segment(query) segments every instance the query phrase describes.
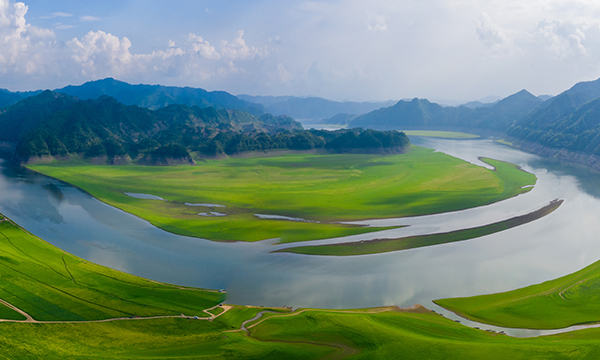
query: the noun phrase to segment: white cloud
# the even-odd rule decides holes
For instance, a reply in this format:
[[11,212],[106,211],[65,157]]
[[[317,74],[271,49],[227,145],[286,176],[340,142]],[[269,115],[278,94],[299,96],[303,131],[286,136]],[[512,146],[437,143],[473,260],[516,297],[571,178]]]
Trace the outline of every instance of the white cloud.
[[[23,85],[28,80],[35,84],[36,80],[43,79],[48,82],[59,80],[62,85],[66,82],[71,83],[110,76],[133,81],[146,81],[164,78],[172,79],[189,84],[220,78],[224,78],[237,74],[247,74],[243,64],[266,55],[266,48],[260,49],[248,45],[244,39],[244,30],[239,30],[231,41],[222,41],[219,50],[201,36],[190,33],[180,46],[170,39],[166,48],[148,53],[131,53],[132,44],[128,37],[121,37],[102,31],[91,31],[81,37],[77,37],[65,42],[56,42],[53,30],[35,27],[28,23],[25,18],[28,8],[25,4],[8,0],[0,0],[0,74],[8,75]],[[56,22],[55,29],[68,29],[74,26]],[[83,21],[92,21],[100,18],[88,16],[79,18]],[[55,13],[52,17],[65,17],[71,14]],[[33,87],[38,88],[45,85],[39,84]],[[4,80],[9,81],[6,75]]]
[[588,50],[586,46],[600,47],[600,38],[597,37],[600,32],[600,26],[597,24],[592,24],[586,21],[581,21],[577,22],[570,20],[565,21],[555,20],[550,21],[544,20],[539,23],[537,28],[532,37],[535,42],[545,47],[546,50],[558,58],[563,59],[571,56],[588,55]]
[[387,26],[386,17],[382,15],[376,16],[374,16],[369,13],[368,15],[369,19],[367,25],[368,30],[371,31],[383,31],[387,30]]
[[253,57],[259,54],[259,50],[253,47],[248,47],[245,42],[243,38],[244,34],[244,30],[239,30],[233,40],[230,42],[223,40],[221,43],[221,53],[223,57],[231,59],[248,59]]
[[68,13],[60,12],[53,12],[52,14],[44,16],[39,17],[43,19],[50,19],[58,17],[72,17],[73,15]]
[[508,44],[508,40],[502,28],[498,25],[494,23],[488,14],[484,13],[477,21],[477,26],[476,31],[480,41],[489,48],[500,47]]
[[74,28],[76,26],[72,25],[64,24],[60,23],[56,23],[54,26],[55,29],[57,29],[61,30]]
[[81,17],[80,16],[80,21],[85,22],[91,22],[98,21],[102,20],[102,18],[94,16],[86,15]]
[[187,40],[186,45],[188,46],[188,50],[201,56],[204,58],[212,60],[219,60],[221,56],[209,42],[204,40],[201,36],[198,36],[194,34],[190,33]]
[[128,71],[134,57],[129,50],[131,43],[128,38],[124,37],[121,39],[111,34],[101,31],[89,32],[80,40],[75,38],[66,43],[71,55],[72,62],[79,67],[82,75],[96,77],[102,77],[114,74],[114,76],[122,76]]

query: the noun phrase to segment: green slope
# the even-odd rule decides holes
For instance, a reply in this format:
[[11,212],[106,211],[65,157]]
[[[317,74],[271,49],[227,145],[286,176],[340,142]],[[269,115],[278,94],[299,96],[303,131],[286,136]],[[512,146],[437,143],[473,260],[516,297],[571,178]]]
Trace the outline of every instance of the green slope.
[[536,285],[501,293],[463,298],[457,298],[434,300],[437,304],[472,320],[501,326],[537,329],[550,329],[566,327],[577,324],[600,322],[600,261],[575,273]]

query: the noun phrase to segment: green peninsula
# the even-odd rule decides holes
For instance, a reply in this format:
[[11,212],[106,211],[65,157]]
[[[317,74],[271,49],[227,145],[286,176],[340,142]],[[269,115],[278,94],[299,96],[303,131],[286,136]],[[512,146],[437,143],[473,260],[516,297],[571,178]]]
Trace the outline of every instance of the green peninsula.
[[[255,241],[280,237],[280,243],[338,237],[381,230],[385,228],[362,227],[342,224],[337,222],[422,215],[466,209],[497,202],[528,191],[537,178],[511,164],[489,159],[485,161],[497,168],[490,170],[430,149],[413,146],[405,153],[393,155],[363,154],[291,154],[207,160],[195,166],[125,166],[91,165],[87,163],[60,163],[29,165],[30,169],[75,185],[102,201],[147,220],[159,228],[178,234],[225,241]],[[148,194],[168,201],[134,198],[125,193]],[[256,215],[270,215],[269,219],[261,218]]]

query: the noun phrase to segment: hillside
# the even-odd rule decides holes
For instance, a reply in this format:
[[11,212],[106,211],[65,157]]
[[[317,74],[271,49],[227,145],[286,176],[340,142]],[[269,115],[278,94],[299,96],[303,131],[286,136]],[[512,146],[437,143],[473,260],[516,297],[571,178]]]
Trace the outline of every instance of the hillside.
[[335,152],[402,152],[410,143],[404,133],[354,129],[332,132],[303,130],[301,125],[290,117],[265,114],[259,117],[240,110],[223,110],[212,107],[200,108],[196,106],[172,105],[156,110],[152,110],[133,105],[124,105],[108,95],[94,100],[84,100],[47,90],[39,95],[28,98],[6,108],[0,113],[0,127],[5,129],[0,136],[0,141],[15,144],[15,158],[20,162],[38,161],[44,157],[65,158],[77,154],[96,161],[118,164],[133,161],[143,164],[164,165],[182,163],[193,163],[191,152],[209,156],[231,155],[249,151],[326,149]]
[[578,83],[568,90],[548,100],[541,106],[508,130],[508,135],[524,143],[530,143],[527,147],[531,148],[531,143],[557,150],[566,150],[570,152],[594,155],[600,155],[600,107],[600,79],[594,81]]
[[100,80],[90,81],[78,86],[68,86],[53,91],[77,97],[83,100],[90,99],[95,99],[105,95],[112,97],[126,105],[135,105],[151,109],[156,109],[175,104],[180,104],[190,106],[197,106],[201,108],[213,107],[217,109],[235,109],[245,111],[254,115],[264,115],[264,108],[260,105],[251,103],[240,99],[224,91],[214,91],[210,92],[200,88],[164,86],[160,85],[147,85],[143,84],[133,85],[110,78]]
[[16,157],[22,161],[44,156],[65,156],[71,154],[83,154],[88,157],[130,157],[135,158],[140,156],[173,157],[192,162],[187,149],[201,146],[202,142],[223,133],[231,134],[252,133],[270,133],[303,129],[301,125],[288,117],[275,117],[269,114],[258,117],[239,110],[223,110],[212,108],[189,107],[185,105],[172,105],[155,111],[132,105],[127,106],[108,96],[103,96],[94,100],[84,100],[51,91],[46,91],[38,95],[28,98],[6,108],[0,113],[0,125],[4,130],[0,135],[0,141],[16,144]]

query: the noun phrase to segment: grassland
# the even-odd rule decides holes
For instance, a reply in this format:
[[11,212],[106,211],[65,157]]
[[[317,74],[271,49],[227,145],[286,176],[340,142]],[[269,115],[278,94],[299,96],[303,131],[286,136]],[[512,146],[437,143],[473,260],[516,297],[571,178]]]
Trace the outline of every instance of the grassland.
[[600,322],[600,268],[600,261],[577,272],[560,278],[535,285],[507,292],[463,298],[444,299],[434,301],[439,305],[470,319],[485,323],[509,327],[537,329],[547,329],[562,328],[577,324],[593,323]]
[[[89,263],[61,251],[33,236],[6,219],[0,223],[0,289],[10,288],[12,293],[2,292],[0,299],[24,309],[36,319],[52,318],[52,321],[23,322],[18,313],[0,303],[0,319],[19,318],[20,322],[0,320],[0,358],[11,359],[150,359],[228,358],[233,359],[384,359],[400,357],[404,359],[440,358],[449,359],[571,359],[596,358],[600,355],[599,328],[555,336],[530,339],[516,339],[494,333],[468,328],[418,306],[408,311],[393,307],[355,310],[300,309],[291,314],[287,309],[238,306],[218,308],[209,311],[218,316],[212,320],[199,320],[182,317],[154,318],[137,317],[98,322],[84,320],[112,317],[123,313],[149,315],[168,314],[184,311],[199,312],[222,300],[223,294],[200,289],[176,287],[139,278]],[[263,311],[273,311],[249,325],[247,332],[240,330],[241,324]]]
[[[60,250],[28,233],[7,219],[0,222],[0,298],[29,314],[37,321],[84,321],[137,316],[141,317],[190,315],[195,316],[210,316],[202,311],[224,301],[224,294],[214,291],[182,287],[150,281],[103,267],[83,260]],[[20,319],[24,317],[0,303],[0,318],[9,319]]]
[[[535,176],[520,170],[513,165],[493,160],[486,160],[497,168],[492,171],[432,150],[413,146],[406,154],[384,156],[360,154],[311,155],[300,154],[271,157],[234,158],[219,160],[209,160],[196,166],[151,167],[145,166],[98,166],[86,164],[56,164],[28,166],[33,170],[62,180],[79,187],[102,201],[138,216],[165,230],[179,234],[217,240],[255,241],[280,237],[281,243],[338,237],[380,230],[383,228],[368,228],[339,224],[334,222],[430,214],[470,208],[499,201],[527,191],[523,186],[535,184]],[[126,192],[149,194],[162,197],[168,201],[138,199],[125,195]],[[259,219],[254,214],[276,215],[302,219],[307,221],[272,220]],[[227,207],[213,208],[187,206],[186,203],[219,204]],[[221,217],[198,216],[199,212],[216,211],[228,215]]]
[[242,331],[229,331],[223,324],[228,322],[229,310],[213,322],[178,318],[94,323],[31,324],[23,323],[0,323],[0,353],[4,359],[87,359],[91,358],[146,359],[221,358],[244,359],[422,359],[594,359],[600,356],[599,328],[553,336],[528,339],[517,339],[495,333],[469,328],[421,308],[412,313],[392,308],[351,311],[347,310],[340,311],[309,309],[299,310],[293,314],[272,315],[250,328],[248,334]]
[[403,131],[406,135],[412,136],[433,137],[451,139],[470,139],[479,138],[480,136],[478,135],[460,132],[441,131],[421,130],[407,130]]
[[286,252],[299,254],[314,255],[346,256],[371,254],[405,250],[415,248],[442,244],[467,240],[495,233],[519,226],[536,220],[549,214],[555,210],[564,202],[560,200],[551,202],[550,204],[540,209],[530,213],[494,223],[478,227],[457,230],[449,232],[419,235],[399,238],[383,239],[377,239],[365,241],[340,243],[325,245],[305,246],[286,248],[274,251],[275,252]]

